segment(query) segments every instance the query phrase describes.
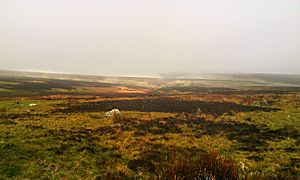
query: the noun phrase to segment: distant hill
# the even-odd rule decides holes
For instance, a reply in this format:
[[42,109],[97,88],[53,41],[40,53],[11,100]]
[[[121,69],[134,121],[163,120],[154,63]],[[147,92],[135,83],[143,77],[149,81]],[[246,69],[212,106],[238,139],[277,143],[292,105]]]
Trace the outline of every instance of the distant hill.
[[271,74],[255,73],[251,74],[249,73],[241,74],[243,73],[235,74],[227,74],[222,73],[218,74],[162,74],[161,76],[166,79],[171,80],[183,80],[204,81],[214,81],[235,82],[239,82],[243,84],[247,84],[248,83],[259,86],[263,85],[263,86],[267,85],[268,86],[300,86],[300,74]]
[[130,85],[152,88],[173,87],[231,87],[248,87],[261,86],[284,87],[300,87],[300,74],[234,74],[162,74],[160,78],[146,77],[126,77],[108,76],[86,75],[72,74],[52,73],[36,72],[14,71],[0,70],[0,76],[6,76],[29,77],[68,80],[84,81],[97,82],[114,83]]

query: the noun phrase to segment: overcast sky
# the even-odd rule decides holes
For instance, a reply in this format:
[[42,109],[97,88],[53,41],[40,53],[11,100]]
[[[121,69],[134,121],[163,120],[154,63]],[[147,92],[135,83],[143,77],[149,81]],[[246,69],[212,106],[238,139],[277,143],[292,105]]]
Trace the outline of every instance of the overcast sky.
[[141,0],[0,0],[0,69],[25,70],[106,75],[156,75],[162,73],[226,73],[230,72],[239,73],[259,72],[266,73],[300,73],[300,0]]

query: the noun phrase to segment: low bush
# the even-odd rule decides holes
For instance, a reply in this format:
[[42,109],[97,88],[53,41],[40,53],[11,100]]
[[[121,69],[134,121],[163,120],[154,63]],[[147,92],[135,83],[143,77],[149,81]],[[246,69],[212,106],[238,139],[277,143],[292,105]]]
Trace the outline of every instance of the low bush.
[[234,179],[238,179],[238,167],[233,160],[221,156],[216,152],[209,152],[207,153],[202,153],[193,158],[191,157],[185,159],[181,159],[177,160],[174,158],[162,164],[158,171],[158,179],[170,180],[191,179],[195,180],[196,179],[214,180],[217,179],[225,179],[229,180]]

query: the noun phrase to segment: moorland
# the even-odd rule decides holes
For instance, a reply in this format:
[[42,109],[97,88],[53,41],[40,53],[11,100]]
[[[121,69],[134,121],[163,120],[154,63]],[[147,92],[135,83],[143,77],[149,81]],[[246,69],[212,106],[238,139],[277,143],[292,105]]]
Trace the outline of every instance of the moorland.
[[[180,77],[152,78],[94,76],[0,71],[0,179],[166,179],[173,179],[181,174],[182,177],[191,178],[200,166],[211,166],[212,171],[224,174],[228,173],[239,179],[300,179],[300,77],[296,75],[269,75],[259,74],[213,75],[195,78],[186,78]],[[108,118],[104,113],[114,108],[120,109],[121,115]]]

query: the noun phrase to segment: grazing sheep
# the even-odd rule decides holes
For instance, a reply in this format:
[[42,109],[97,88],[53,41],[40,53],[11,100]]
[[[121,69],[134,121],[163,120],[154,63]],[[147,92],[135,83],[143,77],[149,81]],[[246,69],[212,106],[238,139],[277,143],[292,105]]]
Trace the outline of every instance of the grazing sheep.
[[112,109],[112,110],[105,113],[105,116],[108,117],[113,117],[121,114],[119,110],[120,109]]
[[29,104],[30,107],[35,106],[38,104],[30,103],[32,104]]

